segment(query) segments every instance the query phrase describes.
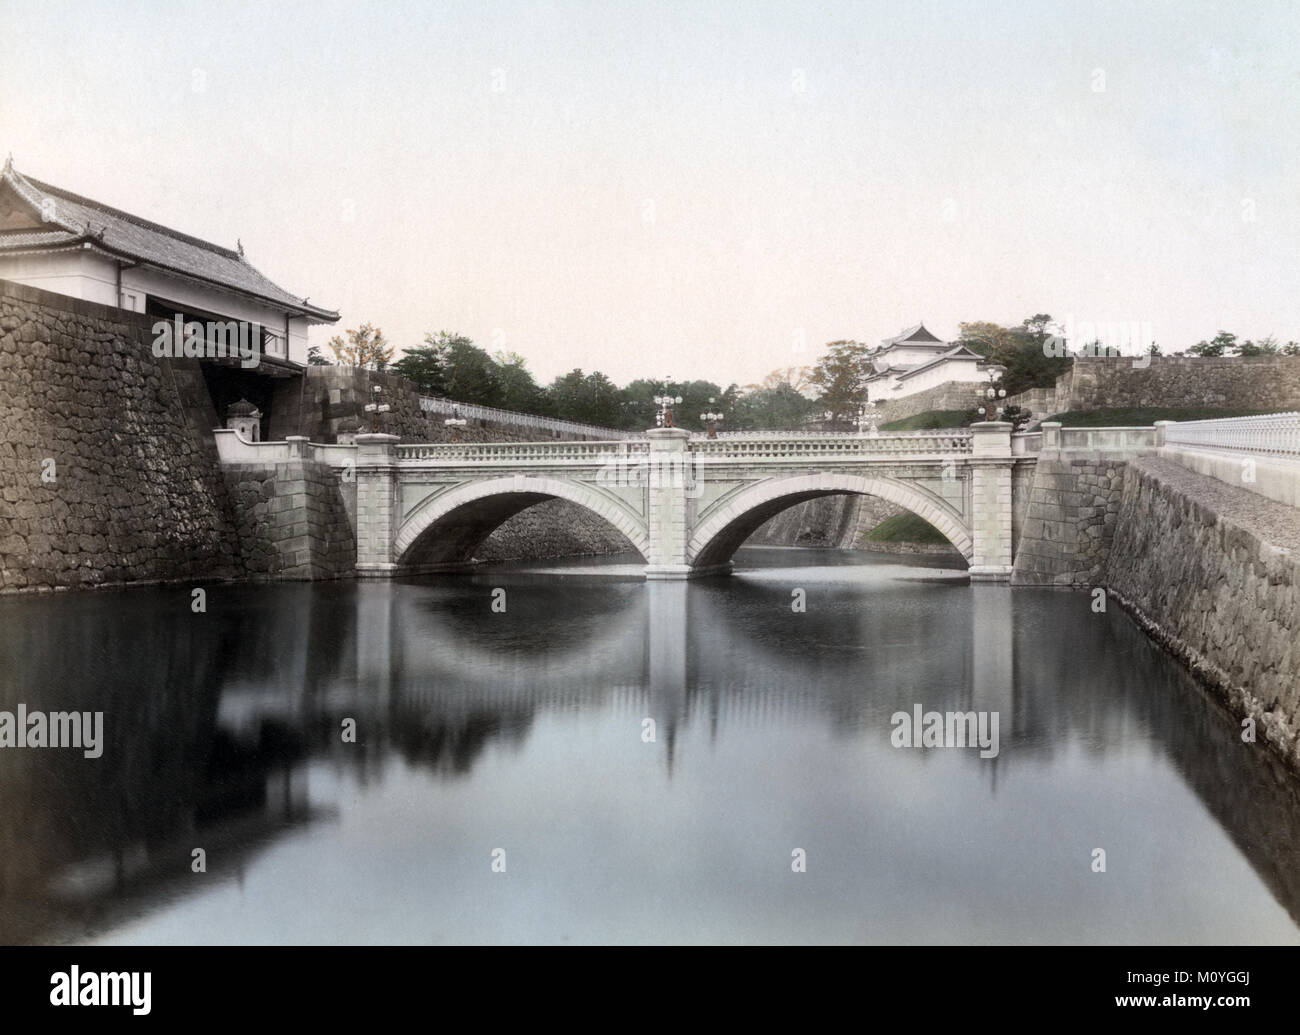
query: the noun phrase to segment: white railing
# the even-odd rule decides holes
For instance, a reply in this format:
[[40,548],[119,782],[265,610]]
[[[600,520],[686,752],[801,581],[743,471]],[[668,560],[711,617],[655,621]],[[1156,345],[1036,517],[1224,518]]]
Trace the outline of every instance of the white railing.
[[1018,455],[1041,452],[1043,436],[1042,432],[1029,432],[1027,433],[1016,433],[1011,436],[1012,454]]
[[1300,411],[1275,414],[1171,423],[1164,426],[1164,440],[1166,445],[1243,453],[1300,461]]
[[467,419],[486,420],[501,424],[513,425],[564,434],[579,435],[598,440],[618,440],[630,437],[630,432],[576,422],[521,413],[475,404],[460,403],[447,399],[420,396],[420,406],[422,411],[456,416]]
[[968,454],[972,452],[972,433],[956,431],[880,435],[823,433],[792,435],[787,432],[780,436],[748,436],[743,438],[691,439],[690,448],[698,454],[712,457],[746,459],[824,458],[899,455]]
[[599,442],[483,443],[445,443],[397,445],[396,450],[399,463],[419,463],[448,464],[472,463],[519,464],[557,463],[568,464],[603,463],[621,456],[638,456],[648,453],[648,440],[637,441]]

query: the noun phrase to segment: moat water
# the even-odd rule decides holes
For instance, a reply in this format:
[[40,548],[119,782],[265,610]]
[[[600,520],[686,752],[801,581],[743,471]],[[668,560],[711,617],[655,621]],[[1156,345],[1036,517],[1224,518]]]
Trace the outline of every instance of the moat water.
[[[0,710],[103,712],[102,754],[52,747],[0,747],[0,941],[96,943],[1300,943],[1300,787],[1116,607],[1097,615],[1090,594],[972,585],[940,561],[827,551],[743,550],[732,578],[650,585],[635,579],[636,565],[553,562],[468,576],[381,583],[206,586],[206,612],[195,613],[189,587],[0,599]],[[898,730],[916,711],[997,716],[996,746],[928,746]]]

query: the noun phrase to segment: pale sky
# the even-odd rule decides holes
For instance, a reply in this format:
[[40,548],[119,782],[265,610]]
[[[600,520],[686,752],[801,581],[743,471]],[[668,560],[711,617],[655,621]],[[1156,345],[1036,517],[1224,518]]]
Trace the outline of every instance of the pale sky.
[[226,246],[241,238],[251,263],[289,290],[342,313],[344,327],[374,321],[401,347],[442,328],[523,353],[542,382],[577,365],[624,382],[639,376],[752,382],[772,369],[811,362],[829,339],[879,340],[922,318],[941,336],[956,336],[960,320],[1015,322],[1037,311],[1085,322],[1146,323],[1169,352],[1226,328],[1246,337],[1300,338],[1300,4],[1163,3],[661,3],[68,3],[5,0],[0,8],[0,151],[12,152],[19,171]]

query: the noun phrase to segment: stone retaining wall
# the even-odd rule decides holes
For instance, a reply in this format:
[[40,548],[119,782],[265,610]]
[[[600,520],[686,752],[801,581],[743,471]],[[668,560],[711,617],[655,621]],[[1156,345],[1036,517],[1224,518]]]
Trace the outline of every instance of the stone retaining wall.
[[1300,547],[1300,510],[1192,472],[1171,459],[1147,457],[1132,461],[1124,481],[1119,520],[1103,582],[1153,637],[1186,663],[1238,717],[1255,719],[1259,741],[1272,745],[1294,768],[1300,768]]
[[1012,585],[1094,586],[1100,583],[1108,560],[1111,541],[1117,523],[1126,461],[1110,459],[1046,459],[1039,457],[1019,534],[1012,578]]
[[972,382],[948,382],[902,398],[885,401],[878,408],[881,415],[881,423],[887,423],[926,412],[942,410],[974,410],[980,403],[980,393],[988,385]]
[[1134,367],[1134,357],[1079,357],[1059,381],[1071,410],[1143,407],[1215,407],[1286,411],[1300,408],[1300,357],[1142,357],[1146,367]]
[[515,515],[499,526],[475,552],[475,560],[486,562],[528,559],[636,553],[635,547],[616,529],[606,521],[590,511],[568,500],[555,499],[541,502]]
[[226,465],[222,471],[234,505],[240,544],[249,576],[294,580],[329,579],[352,575],[355,563],[355,540],[345,495],[349,490],[355,499],[355,482],[342,483],[328,464],[299,460],[271,465]]
[[151,318],[0,280],[0,590],[42,590],[244,575],[234,521],[209,432],[215,419],[196,359],[155,359]]

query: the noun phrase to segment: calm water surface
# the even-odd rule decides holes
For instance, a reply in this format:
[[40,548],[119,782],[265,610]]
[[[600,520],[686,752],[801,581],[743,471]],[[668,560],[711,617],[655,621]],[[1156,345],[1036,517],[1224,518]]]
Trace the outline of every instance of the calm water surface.
[[[0,600],[0,709],[103,710],[106,746],[99,760],[74,750],[0,749],[0,941],[128,943],[729,942],[751,943],[1300,942],[1300,795],[1290,779],[1118,610],[1094,615],[1089,594],[973,586],[938,562],[826,551],[742,550],[733,578],[655,585],[624,578],[635,566],[521,565],[491,574],[393,583],[208,587],[206,614],[193,614],[187,587]],[[894,748],[890,716],[919,704],[927,710],[998,712],[998,757],[982,759],[977,748]],[[193,873],[194,849],[206,852],[206,873]],[[505,589],[505,613],[493,612],[494,589]]]

